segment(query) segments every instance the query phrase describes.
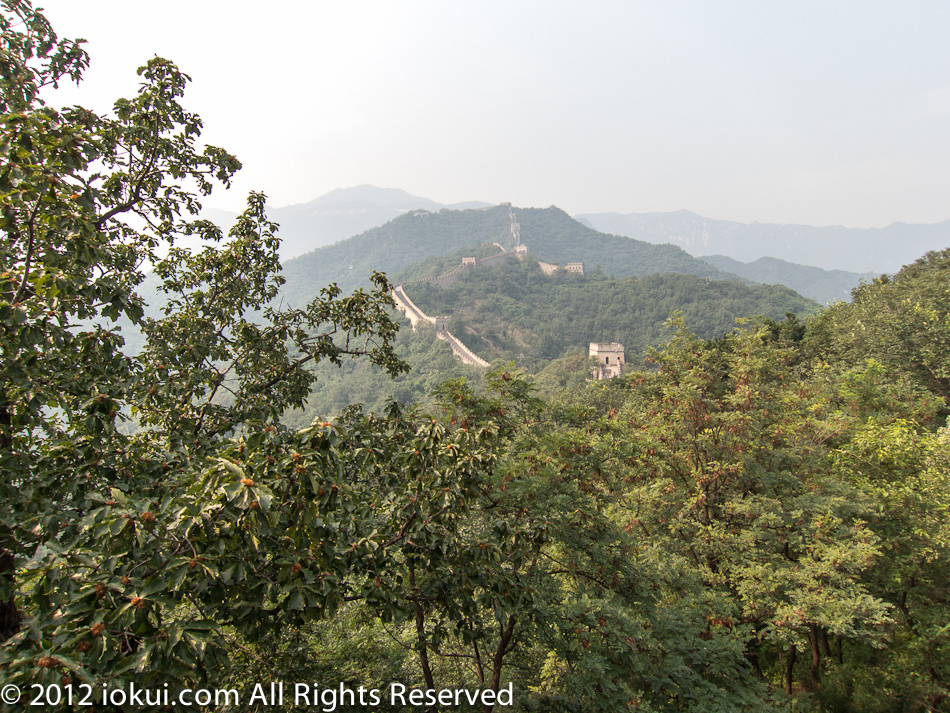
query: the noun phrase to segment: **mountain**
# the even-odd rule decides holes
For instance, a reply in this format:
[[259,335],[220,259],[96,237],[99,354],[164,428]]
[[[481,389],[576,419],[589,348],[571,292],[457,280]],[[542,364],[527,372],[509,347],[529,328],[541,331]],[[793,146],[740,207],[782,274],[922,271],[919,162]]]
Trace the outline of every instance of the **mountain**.
[[[309,202],[281,207],[268,207],[268,217],[280,225],[282,259],[288,259],[361,233],[369,229],[383,224],[409,211],[421,209],[436,211],[442,208],[456,209],[485,207],[491,204],[476,201],[447,205],[413,195],[399,189],[383,189],[368,184],[344,189],[336,189]],[[233,212],[207,208],[203,215],[221,225],[230,226],[235,216]]]
[[764,315],[781,321],[789,311],[803,317],[818,312],[819,305],[786,287],[771,285],[749,285],[736,280],[709,279],[693,274],[653,274],[642,276],[608,277],[600,272],[584,275],[558,271],[546,276],[535,261],[527,259],[493,265],[466,272],[447,288],[433,282],[407,283],[404,290],[418,307],[430,315],[449,315],[449,330],[483,359],[517,360],[535,372],[549,361],[564,357],[573,350],[586,350],[591,341],[618,341],[625,345],[628,363],[633,363],[651,347],[661,345],[671,334],[666,322],[673,311],[681,311],[687,327],[703,338],[715,338],[734,329],[736,318]]
[[[372,270],[385,271],[392,281],[407,266],[417,261],[449,254],[485,243],[498,243],[508,250],[514,247],[510,206],[505,204],[489,208],[461,210],[442,209],[438,213],[423,209],[405,213],[385,224],[329,246],[323,247],[284,263],[284,276],[288,278],[281,295],[292,304],[303,304],[329,283],[336,282],[345,292],[367,285]],[[562,210],[553,207],[542,209],[514,209],[522,241],[534,257],[552,263],[583,261],[588,271],[600,266],[607,274],[619,277],[657,273],[684,273],[717,278],[730,277],[713,266],[695,258],[674,245],[655,245],[623,237],[603,234],[579,223]]]
[[[927,251],[942,249],[950,245],[950,221],[929,225],[893,224],[885,228],[861,229],[832,226],[821,227],[755,223],[749,224],[705,218],[689,211],[683,210],[667,213],[614,213],[580,214],[575,217],[578,222],[601,233],[623,236],[654,244],[671,243],[696,256],[721,255],[746,263],[767,257],[825,269],[877,274],[895,272]],[[412,211],[462,210],[490,207],[486,202],[472,201],[447,205],[400,190],[362,185],[337,189],[305,203],[268,208],[268,214],[280,227],[282,257],[286,260],[365,232]],[[208,207],[202,215],[229,228],[236,213]]]
[[613,233],[656,244],[672,243],[697,256],[722,255],[744,262],[752,262],[764,256],[830,270],[847,270],[856,272],[893,273],[928,251],[950,247],[950,221],[927,225],[914,225],[895,223],[885,228],[858,229],[839,226],[814,227],[810,226],[754,223],[750,224],[708,219],[685,210],[666,213],[614,213],[582,214],[575,217],[596,230]]
[[784,285],[821,304],[828,304],[837,300],[849,301],[852,289],[856,288],[862,280],[871,281],[879,275],[873,272],[857,273],[838,270],[824,270],[820,268],[796,264],[770,257],[764,257],[749,263],[743,263],[722,255],[714,255],[701,258],[719,269],[756,283],[775,285]]
[[[781,321],[789,311],[803,317],[818,311],[818,305],[783,286],[746,284],[736,280],[715,280],[688,274],[657,274],[640,277],[611,278],[598,271],[585,275],[557,270],[548,276],[531,256],[521,261],[509,259],[462,272],[455,282],[445,288],[430,280],[402,285],[415,303],[430,315],[449,315],[449,330],[482,358],[497,363],[514,361],[538,377],[536,384],[546,394],[569,383],[583,383],[588,375],[587,349],[590,341],[619,341],[625,346],[627,363],[631,369],[646,367],[643,357],[650,347],[662,345],[672,335],[667,321],[673,311],[680,310],[686,325],[704,338],[715,338],[735,328],[735,318],[763,314]],[[301,428],[317,417],[339,412],[351,403],[360,402],[367,411],[382,411],[390,400],[425,403],[436,385],[449,378],[465,377],[475,385],[484,377],[485,369],[464,364],[454,357],[448,343],[437,339],[432,325],[422,321],[413,330],[406,319],[397,336],[396,351],[411,364],[411,372],[392,380],[380,369],[362,361],[345,360],[339,368],[325,361],[315,366],[317,380],[307,407],[287,417],[287,423]],[[429,273],[430,259],[407,267],[406,274]]]

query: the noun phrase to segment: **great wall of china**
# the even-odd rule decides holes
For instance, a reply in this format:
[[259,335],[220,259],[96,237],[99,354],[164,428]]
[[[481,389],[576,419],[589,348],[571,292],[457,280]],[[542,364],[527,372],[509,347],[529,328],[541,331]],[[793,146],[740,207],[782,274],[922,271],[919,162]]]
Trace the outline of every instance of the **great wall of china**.
[[476,366],[487,367],[490,363],[479,357],[454,336],[447,328],[448,317],[432,317],[427,315],[413,303],[404,290],[403,284],[399,284],[393,287],[392,295],[397,307],[404,311],[414,329],[420,321],[431,323],[435,326],[437,338],[448,342],[455,356],[464,363]]
[[[464,257],[458,267],[440,276],[420,279],[397,284],[392,288],[392,296],[397,307],[405,313],[414,329],[419,322],[425,322],[435,325],[436,337],[448,342],[455,356],[464,363],[471,365],[485,367],[489,366],[489,362],[476,355],[448,330],[447,325],[449,318],[445,316],[433,317],[425,314],[418,306],[414,304],[405,291],[405,285],[411,284],[432,283],[444,287],[451,285],[466,271],[512,259],[522,260],[527,254],[527,247],[521,243],[520,226],[509,204],[509,215],[511,222],[511,233],[515,243],[514,251],[508,251],[498,243],[494,243],[502,252],[485,258]],[[568,263],[564,268],[559,265],[538,261],[542,271],[549,275],[559,269],[584,274],[583,263],[579,262]]]

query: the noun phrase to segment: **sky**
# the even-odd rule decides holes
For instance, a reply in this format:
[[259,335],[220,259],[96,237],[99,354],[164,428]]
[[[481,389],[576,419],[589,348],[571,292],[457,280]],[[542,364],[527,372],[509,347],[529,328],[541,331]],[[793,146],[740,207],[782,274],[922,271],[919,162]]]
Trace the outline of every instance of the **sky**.
[[193,79],[183,103],[204,118],[203,140],[236,154],[245,166],[229,192],[215,191],[206,204],[238,211],[248,190],[264,191],[274,206],[303,203],[335,189],[364,184],[400,189],[443,203],[477,200],[526,207],[558,206],[570,213],[692,211],[713,219],[879,228],[895,222],[932,223],[950,219],[950,3],[934,0],[901,3],[860,0],[777,2],[718,0],[601,1],[435,0],[270,1],[166,0],[159,4],[119,0],[49,0],[38,2],[61,37],[85,38],[92,63],[80,87],[64,87],[49,97],[50,104],[78,104],[103,112],[138,88],[136,68],[156,54],[172,60]]

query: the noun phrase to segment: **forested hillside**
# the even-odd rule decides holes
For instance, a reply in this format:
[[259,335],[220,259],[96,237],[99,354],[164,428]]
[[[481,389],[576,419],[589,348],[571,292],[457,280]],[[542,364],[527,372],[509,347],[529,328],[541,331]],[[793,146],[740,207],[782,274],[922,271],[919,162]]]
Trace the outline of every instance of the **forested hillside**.
[[326,362],[315,365],[311,370],[315,378],[309,397],[302,408],[287,412],[283,420],[290,427],[304,428],[315,420],[322,421],[338,416],[353,404],[359,404],[367,412],[384,413],[394,400],[401,403],[431,407],[434,402],[432,393],[444,380],[464,378],[474,385],[482,385],[485,369],[462,364],[453,354],[447,343],[436,338],[434,329],[429,324],[420,324],[414,331],[408,321],[403,320],[400,330],[394,341],[394,350],[410,367],[409,372],[393,377],[384,370],[364,360],[345,360],[339,365]]
[[781,320],[788,311],[803,316],[814,313],[818,305],[785,287],[748,285],[736,280],[712,280],[694,275],[659,274],[643,277],[611,278],[598,271],[588,276],[558,271],[548,277],[530,257],[522,262],[513,261],[468,272],[446,289],[431,283],[408,284],[406,288],[412,300],[429,315],[450,315],[449,329],[484,359],[516,360],[532,372],[578,348],[586,349],[590,341],[619,341],[625,345],[628,362],[636,362],[637,356],[668,339],[667,319],[674,311],[681,311],[688,327],[704,338],[715,338],[733,329],[737,318],[760,314]]
[[575,220],[562,210],[553,206],[545,209],[534,208],[516,209],[516,214],[521,227],[521,238],[534,256],[541,260],[563,264],[574,261],[582,261],[589,270],[599,267],[608,275],[617,277],[636,276],[670,272],[706,276],[723,276],[719,271],[674,245],[655,245],[621,236],[605,234],[591,229]]
[[424,210],[409,212],[381,226],[286,262],[283,270],[287,281],[283,290],[285,297],[295,303],[305,302],[327,284],[335,281],[344,291],[364,286],[374,269],[395,276],[405,265],[433,256],[446,254],[470,244],[499,242],[511,246],[510,223],[506,207],[496,207],[491,209],[479,210],[429,212]]
[[[369,185],[334,190],[305,203],[274,208],[268,205],[268,215],[280,225],[282,259],[289,259],[361,233],[385,223],[409,211],[427,210],[481,208],[490,205],[478,200],[447,206],[426,198],[411,195],[399,189],[384,189]],[[223,227],[229,226],[235,218],[235,214],[219,210],[206,210],[204,214]]]
[[[330,282],[336,282],[344,291],[365,286],[372,271],[377,270],[394,277],[407,266],[421,260],[448,255],[472,245],[498,243],[510,250],[514,245],[507,205],[487,209],[427,211],[413,211],[369,231],[286,262],[283,269],[287,281],[281,293],[291,304],[302,304]],[[608,275],[621,276],[674,272],[707,276],[724,276],[714,267],[692,257],[679,248],[668,245],[654,245],[622,237],[601,234],[579,223],[558,208],[513,210],[521,226],[521,239],[538,259],[562,264],[583,260],[590,270],[599,264]]]
[[[558,383],[581,382],[588,376],[587,351],[589,341],[619,341],[625,345],[628,364],[641,363],[649,348],[664,343],[671,335],[666,321],[673,312],[680,311],[689,326],[708,339],[733,330],[737,318],[760,314],[783,320],[787,311],[803,316],[815,313],[819,306],[784,287],[746,285],[737,281],[711,281],[697,276],[672,274],[623,279],[609,278],[600,272],[587,276],[559,271],[547,277],[530,257],[523,262],[512,261],[468,272],[448,289],[429,283],[409,283],[405,288],[417,305],[430,315],[451,315],[449,329],[482,358],[497,362],[513,362],[539,377],[551,393],[550,376],[558,373]],[[395,350],[412,368],[409,373],[392,379],[382,370],[366,363],[347,361],[339,367],[327,363],[313,368],[317,378],[305,408],[287,416],[287,423],[302,426],[316,418],[339,413],[350,403],[361,403],[367,411],[381,412],[393,398],[403,403],[428,404],[432,389],[443,380],[464,376],[479,384],[483,370],[459,363],[429,325],[420,324],[414,332],[406,320],[395,342]],[[470,247],[445,259],[432,258],[407,267],[403,274],[426,277],[442,273],[447,265],[455,267],[461,254],[497,253],[495,246]]]

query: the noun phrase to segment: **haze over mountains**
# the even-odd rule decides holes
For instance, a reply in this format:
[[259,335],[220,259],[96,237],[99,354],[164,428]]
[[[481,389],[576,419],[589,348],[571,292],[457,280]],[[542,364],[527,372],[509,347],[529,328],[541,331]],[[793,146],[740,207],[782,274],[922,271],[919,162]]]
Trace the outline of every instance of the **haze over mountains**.
[[[850,290],[863,279],[895,272],[929,250],[938,250],[950,245],[950,221],[929,225],[894,224],[885,228],[863,229],[754,223],[749,224],[709,219],[683,210],[667,213],[616,213],[580,214],[572,221],[562,210],[555,223],[562,235],[572,234],[581,242],[547,245],[550,254],[542,258],[562,262],[579,260],[601,265],[607,274],[633,274],[627,266],[618,268],[616,257],[626,253],[627,239],[669,248],[675,246],[713,266],[706,274],[719,277],[724,273],[754,282],[786,285],[822,304],[838,299],[848,300]],[[392,279],[402,267],[418,259],[448,254],[486,240],[502,241],[507,233],[506,210],[493,217],[493,228],[461,222],[442,236],[430,230],[424,235],[398,219],[423,211],[434,217],[445,208],[451,211],[489,207],[488,203],[476,201],[447,205],[400,190],[364,185],[332,191],[307,203],[267,209],[271,218],[280,225],[281,251],[289,275],[338,283],[345,288],[361,286],[372,269],[386,270]],[[227,225],[235,214],[210,208],[205,215]],[[537,235],[525,239],[532,251],[542,248]],[[521,217],[542,209],[516,209]],[[702,270],[694,266],[685,271],[699,274]],[[682,272],[682,267],[668,267],[669,271]],[[386,227],[395,219],[394,231]]]
[[745,263],[722,255],[702,256],[703,261],[708,263],[727,273],[731,273],[751,282],[772,285],[784,285],[823,305],[839,300],[849,301],[851,290],[863,280],[870,282],[882,273],[878,272],[858,273],[840,270],[826,270],[816,267],[788,262],[771,257],[762,257],[749,263]]
[[[508,205],[502,205],[481,209],[427,211],[422,209],[405,213],[383,225],[331,245],[323,247],[283,263],[286,281],[281,294],[293,304],[303,305],[328,283],[335,282],[345,291],[367,286],[372,270],[384,271],[393,282],[416,275],[401,275],[402,270],[413,263],[462,251],[447,268],[454,267],[478,245],[497,243],[510,251],[514,246]],[[619,236],[605,235],[581,224],[556,207],[540,209],[514,207],[514,212],[520,225],[521,240],[535,258],[562,265],[574,261],[583,261],[588,271],[600,266],[606,274],[618,277],[639,276],[657,273],[684,273],[719,279],[735,278],[673,245],[655,245]]]
[[575,218],[599,231],[621,235],[652,243],[673,243],[696,257],[722,255],[746,263],[767,257],[829,270],[844,270],[853,272],[892,273],[929,251],[942,249],[950,245],[950,220],[935,224],[913,225],[898,222],[883,228],[862,229],[839,226],[814,226],[755,223],[749,224],[705,218],[686,210],[667,213],[614,213],[580,214]]
[[[860,273],[828,270],[764,256],[747,262],[708,254],[701,260],[674,243],[677,236],[693,235],[684,229],[706,220],[691,214],[656,214],[637,223],[651,241],[600,232],[555,207],[527,208],[479,203],[447,206],[399,191],[363,186],[331,192],[305,204],[268,211],[292,251],[310,248],[306,253],[283,261],[285,281],[277,302],[301,307],[332,282],[345,292],[367,287],[373,270],[385,272],[392,283],[407,282],[413,297],[433,313],[451,316],[453,332],[484,359],[517,359],[536,369],[598,339],[624,339],[631,357],[665,338],[667,317],[672,310],[683,310],[690,329],[709,337],[729,329],[736,317],[767,314],[779,319],[788,311],[804,316],[833,299],[848,299],[850,289],[880,271]],[[328,366],[320,371],[320,386],[312,407],[324,414],[356,401],[379,405],[374,399],[420,400],[444,379],[470,374],[431,333],[406,331],[399,346],[411,355],[415,373],[392,384],[367,366],[348,366],[339,374]],[[418,282],[456,269],[464,257],[486,258],[515,247],[512,211],[530,260],[479,268],[448,292]],[[555,264],[583,261],[587,277],[559,272],[542,276],[537,260]],[[164,301],[153,275],[142,287],[153,316]],[[791,226],[733,226],[752,242],[748,252],[755,256],[755,228],[786,228]],[[905,263],[914,261],[920,247],[889,246]],[[134,351],[142,345],[136,330],[128,330],[128,348]],[[853,250],[856,240],[869,231],[847,231]],[[723,247],[712,240],[716,231],[707,231],[706,247]],[[937,236],[924,250],[944,246]],[[750,282],[789,287],[753,288]],[[222,223],[230,222],[230,215],[217,211]],[[360,227],[390,217],[380,224],[360,231]],[[311,247],[340,235],[334,243]]]
[[[400,189],[386,189],[368,185],[337,189],[306,203],[277,207],[268,206],[268,216],[280,225],[281,255],[285,260],[351,237],[383,224],[411,210],[426,209],[434,212],[444,208],[457,210],[490,206],[489,202],[471,201],[449,205],[412,195]],[[209,208],[206,212],[208,218],[229,225],[236,213]]]

